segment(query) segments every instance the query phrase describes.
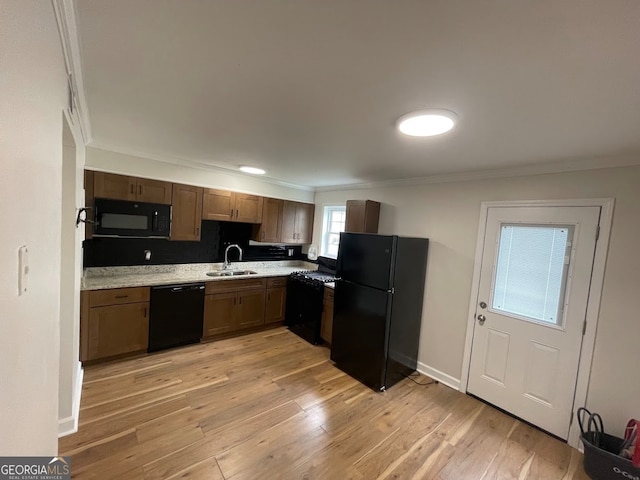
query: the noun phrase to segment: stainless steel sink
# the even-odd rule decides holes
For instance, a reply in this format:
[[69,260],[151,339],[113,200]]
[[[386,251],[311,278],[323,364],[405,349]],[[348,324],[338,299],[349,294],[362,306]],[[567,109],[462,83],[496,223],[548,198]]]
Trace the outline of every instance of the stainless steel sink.
[[257,274],[257,272],[249,270],[228,270],[226,271],[217,271],[207,272],[206,275],[212,277],[220,277],[233,276],[248,275]]

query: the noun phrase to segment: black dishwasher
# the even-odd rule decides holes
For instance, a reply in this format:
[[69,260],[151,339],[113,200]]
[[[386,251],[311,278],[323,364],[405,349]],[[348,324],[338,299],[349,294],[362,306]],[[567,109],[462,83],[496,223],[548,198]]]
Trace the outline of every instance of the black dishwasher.
[[205,287],[204,283],[185,284],[151,287],[149,334],[149,344],[148,351],[151,352],[187,344],[199,342],[203,333],[203,324]]

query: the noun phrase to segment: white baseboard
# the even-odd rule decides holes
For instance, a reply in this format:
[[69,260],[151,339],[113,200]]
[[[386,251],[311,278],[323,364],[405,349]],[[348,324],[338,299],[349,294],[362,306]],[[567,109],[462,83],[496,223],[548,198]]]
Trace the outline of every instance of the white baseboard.
[[59,420],[59,427],[58,438],[60,438],[77,432],[77,426],[74,417],[70,416]]
[[455,378],[447,374],[425,364],[421,362],[418,362],[418,367],[417,371],[422,374],[427,376],[455,390],[460,390],[460,379]]
[[81,362],[78,362],[78,366],[77,371],[74,391],[74,395],[72,409],[72,416],[61,419],[59,419],[59,429],[58,438],[75,433],[78,431],[79,414],[82,390],[83,378],[84,371]]

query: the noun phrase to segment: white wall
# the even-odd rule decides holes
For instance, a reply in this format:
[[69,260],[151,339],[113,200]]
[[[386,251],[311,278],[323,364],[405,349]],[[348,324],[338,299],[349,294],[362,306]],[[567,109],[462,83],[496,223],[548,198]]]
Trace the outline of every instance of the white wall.
[[[60,242],[62,131],[62,114],[67,92],[65,71],[53,9],[50,2],[37,0],[3,1],[0,10],[0,177],[0,296],[0,451],[2,455],[52,455],[57,453],[58,413]],[[28,245],[30,258],[29,291],[23,296],[18,296],[18,247]]]
[[129,175],[211,188],[218,188],[270,197],[303,202],[313,202],[314,195],[313,191],[295,188],[263,180],[258,177],[214,169],[200,168],[164,162],[137,156],[133,156],[87,146],[86,153],[86,167],[89,169]]
[[614,197],[616,201],[587,406],[603,414],[607,427],[620,434],[627,419],[639,416],[640,384],[636,367],[640,364],[640,324],[636,302],[640,286],[640,167],[626,167],[557,174],[412,186],[402,186],[320,192],[315,193],[316,208],[313,243],[320,244],[323,205],[341,203],[349,199],[369,199],[382,202],[379,233],[429,237],[430,245],[419,359],[425,365],[460,380],[480,207],[480,201],[566,199]]

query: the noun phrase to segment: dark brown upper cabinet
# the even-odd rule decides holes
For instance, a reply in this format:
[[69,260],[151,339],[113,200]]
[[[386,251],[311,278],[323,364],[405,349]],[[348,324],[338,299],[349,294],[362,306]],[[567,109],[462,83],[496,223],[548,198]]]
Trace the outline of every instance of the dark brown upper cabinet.
[[283,210],[283,215],[281,233],[281,242],[286,243],[291,243],[306,244],[311,243],[314,212],[316,207],[312,204],[300,203],[298,202],[284,201]]
[[281,233],[283,214],[284,201],[282,200],[270,198],[264,198],[263,204],[262,223],[254,226],[253,236],[253,240],[263,242],[277,243],[281,242]]
[[230,221],[234,212],[232,201],[232,192],[223,190],[213,189],[204,189],[203,194],[203,198],[202,219],[205,220]]
[[378,233],[378,229],[380,209],[380,203],[368,200],[350,200],[346,202],[346,211],[345,232],[356,233]]
[[207,220],[229,221],[238,222],[259,224],[262,220],[263,197],[215,189],[204,189],[203,200],[202,219]]
[[263,197],[253,195],[238,193],[233,193],[232,197],[234,198],[235,214],[233,221],[258,224],[262,222],[263,208]]
[[199,241],[201,237],[202,205],[203,199],[203,188],[186,185],[177,184],[173,184],[172,195],[172,219],[170,240],[191,241]]
[[134,201],[163,204],[171,204],[172,200],[172,184],[167,182],[101,172],[93,172],[93,182],[94,196],[97,198],[105,198],[109,199]]
[[135,200],[142,202],[171,205],[172,201],[172,184],[173,183],[148,179],[138,178],[136,188],[137,195]]
[[94,196],[97,198],[105,198],[119,200],[127,200],[136,201],[136,178],[128,176],[99,172],[94,172]]

